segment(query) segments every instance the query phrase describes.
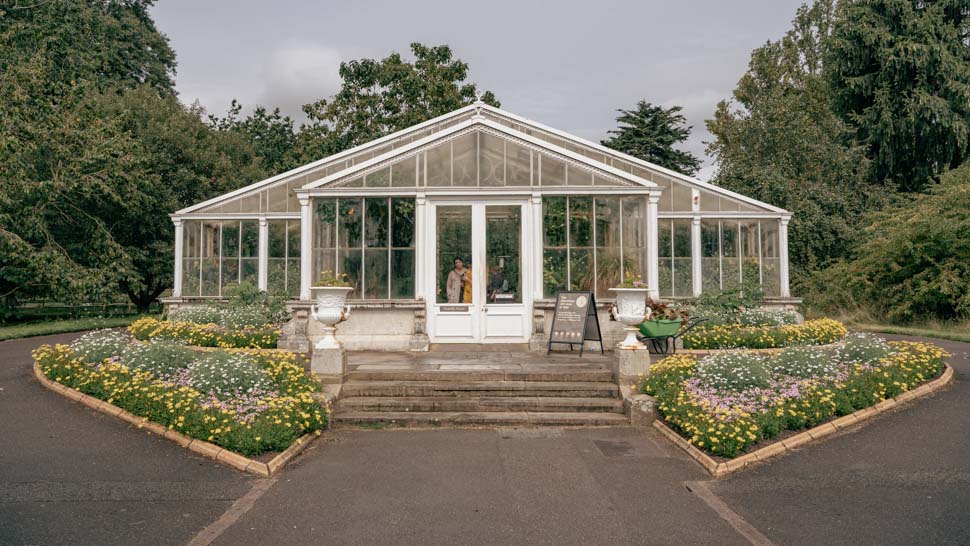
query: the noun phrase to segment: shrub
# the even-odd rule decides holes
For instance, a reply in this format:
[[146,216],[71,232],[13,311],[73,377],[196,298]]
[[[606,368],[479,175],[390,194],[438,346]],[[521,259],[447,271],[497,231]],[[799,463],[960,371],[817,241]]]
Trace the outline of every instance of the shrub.
[[120,355],[130,343],[130,339],[123,331],[104,329],[86,333],[72,343],[71,347],[75,354],[89,364],[98,364],[109,358]]
[[851,363],[868,364],[887,357],[891,354],[892,350],[888,343],[884,340],[870,334],[862,333],[854,333],[847,336],[843,345],[837,349],[838,353],[837,358],[844,362]]
[[843,338],[848,332],[844,325],[832,319],[817,319],[798,324],[789,324],[778,326],[747,327],[736,325],[699,326],[683,337],[684,347],[688,349],[721,349],[744,348],[754,349],[769,348],[778,348],[797,345],[820,345],[832,343]]
[[198,354],[190,348],[181,343],[169,340],[156,340],[146,343],[129,345],[121,354],[121,363],[129,367],[147,371],[160,378],[164,379],[173,377],[179,370],[187,368],[192,361],[197,358]]
[[170,313],[168,318],[172,321],[189,322],[200,324],[221,324],[223,313],[221,309],[211,305],[196,305],[179,308]]
[[767,364],[769,373],[775,376],[789,376],[801,379],[816,378],[834,378],[840,370],[836,356],[835,351],[815,347],[807,346],[805,347],[793,347],[785,350],[768,360]]
[[250,358],[243,354],[235,354],[220,352],[210,352],[190,364],[187,369],[187,382],[193,388],[205,394],[210,394],[221,400],[225,400],[238,397],[265,394],[272,389],[273,385],[268,375]]

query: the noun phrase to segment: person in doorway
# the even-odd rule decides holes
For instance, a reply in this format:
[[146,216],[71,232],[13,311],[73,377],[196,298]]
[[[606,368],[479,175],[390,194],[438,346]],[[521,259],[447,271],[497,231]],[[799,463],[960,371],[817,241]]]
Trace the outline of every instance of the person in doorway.
[[450,272],[448,276],[446,289],[449,303],[472,303],[472,281],[470,269],[467,269],[462,258],[455,258],[454,263],[454,269]]

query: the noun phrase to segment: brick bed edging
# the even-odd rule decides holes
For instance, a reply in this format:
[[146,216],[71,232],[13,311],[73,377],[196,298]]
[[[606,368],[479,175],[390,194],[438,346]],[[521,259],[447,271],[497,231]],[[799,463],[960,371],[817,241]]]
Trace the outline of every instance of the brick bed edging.
[[242,471],[264,477],[272,477],[287,463],[298,455],[312,441],[314,434],[306,434],[297,439],[285,450],[267,463],[257,461],[205,441],[189,437],[146,418],[137,416],[103,400],[88,395],[47,378],[35,361],[33,368],[36,378],[45,387],[92,409],[121,419],[171,441],[189,450]]
[[902,393],[895,397],[827,422],[728,461],[719,463],[667,426],[659,418],[652,424],[664,435],[694,459],[714,477],[719,478],[753,464],[790,451],[809,442],[820,439],[889,410],[902,403],[924,397],[948,385],[956,376],[952,367],[944,363],[945,368],[941,376],[914,389]]

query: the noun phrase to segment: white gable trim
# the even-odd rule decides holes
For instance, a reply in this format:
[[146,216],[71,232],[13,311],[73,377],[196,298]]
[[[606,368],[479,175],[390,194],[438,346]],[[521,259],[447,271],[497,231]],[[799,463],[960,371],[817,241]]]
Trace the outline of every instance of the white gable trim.
[[307,190],[318,189],[337,181],[364,174],[382,167],[393,160],[405,157],[432,147],[440,141],[478,126],[485,127],[509,138],[521,141],[532,147],[561,156],[588,169],[601,172],[639,186],[650,188],[658,188],[656,184],[645,179],[561,147],[536,137],[522,133],[504,125],[480,117],[476,117],[469,120],[444,129],[414,142],[315,181],[307,184],[297,191],[298,196]]

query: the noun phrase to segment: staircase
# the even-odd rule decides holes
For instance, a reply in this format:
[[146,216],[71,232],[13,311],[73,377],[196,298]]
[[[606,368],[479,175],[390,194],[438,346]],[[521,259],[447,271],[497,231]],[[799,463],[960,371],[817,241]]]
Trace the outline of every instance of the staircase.
[[332,415],[335,425],[359,426],[363,425],[428,426],[496,425],[519,426],[551,425],[560,426],[603,426],[629,424],[617,386],[613,381],[611,372],[600,362],[584,362],[574,356],[564,362],[555,362],[556,357],[540,358],[533,355],[512,353],[504,359],[490,353],[479,359],[465,353],[459,357],[438,356],[412,357],[411,365],[379,364],[353,366],[353,358]]

